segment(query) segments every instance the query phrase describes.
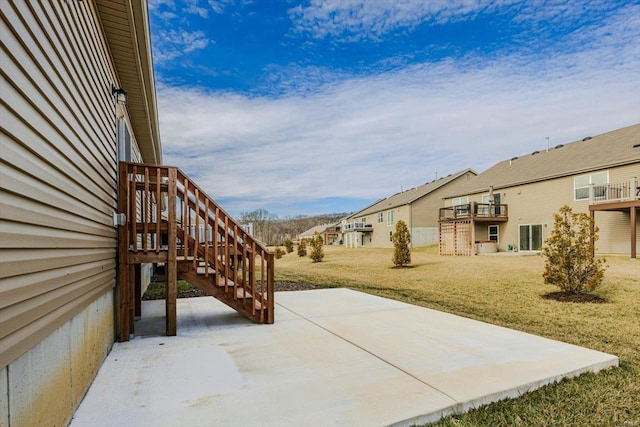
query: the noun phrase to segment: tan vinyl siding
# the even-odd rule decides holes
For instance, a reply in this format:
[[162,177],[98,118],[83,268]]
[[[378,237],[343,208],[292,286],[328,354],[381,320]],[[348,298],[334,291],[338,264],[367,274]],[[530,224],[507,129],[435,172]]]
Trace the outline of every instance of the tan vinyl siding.
[[[579,175],[572,175],[563,177],[495,190],[501,194],[501,203],[508,205],[508,222],[499,224],[499,251],[507,251],[509,244],[518,245],[519,225],[542,224],[543,240],[550,236],[554,222],[554,214],[565,204],[570,206],[574,212],[589,213],[589,199],[575,200],[574,193],[574,177]],[[596,242],[596,248],[599,253],[610,253],[623,254],[629,252],[629,214],[622,212],[595,212],[596,225],[600,228],[600,240]],[[597,169],[587,173],[592,173],[604,171],[608,171],[609,183],[613,184],[627,182],[634,177],[640,177],[640,163],[606,169]],[[476,240],[485,240],[488,223],[476,223]],[[469,202],[482,202],[482,196],[488,194],[488,192],[469,194]],[[446,206],[452,206],[452,198],[445,200]],[[640,236],[635,237],[640,248]]]
[[[7,365],[115,286],[116,229],[111,224],[116,205],[116,110],[110,87],[117,80],[92,2],[32,2],[3,0],[0,27],[2,70],[0,74],[0,141],[2,160],[0,167],[0,344],[0,368]],[[131,133],[135,159],[140,159],[139,150]]]

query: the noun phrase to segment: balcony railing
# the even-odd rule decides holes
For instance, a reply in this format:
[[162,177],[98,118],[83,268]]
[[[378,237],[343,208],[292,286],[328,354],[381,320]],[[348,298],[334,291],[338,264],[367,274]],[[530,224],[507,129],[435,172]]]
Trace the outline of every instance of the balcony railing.
[[463,204],[444,208],[440,208],[439,215],[440,221],[447,221],[461,219],[487,220],[506,221],[508,218],[508,206],[505,204],[494,204],[473,202],[471,203]]
[[368,224],[364,222],[354,222],[350,223],[345,223],[342,227],[342,231],[367,231],[371,232],[372,230],[372,224]]
[[592,185],[589,192],[591,204],[618,202],[640,200],[640,182],[637,178],[633,178],[627,182],[622,183],[598,185]]

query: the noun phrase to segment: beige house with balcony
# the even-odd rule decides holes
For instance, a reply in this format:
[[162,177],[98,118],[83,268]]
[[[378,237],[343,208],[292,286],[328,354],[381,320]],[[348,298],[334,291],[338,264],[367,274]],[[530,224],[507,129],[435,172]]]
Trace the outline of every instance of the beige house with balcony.
[[468,169],[458,172],[378,201],[344,219],[341,224],[342,239],[345,246],[352,248],[369,246],[374,247],[394,247],[390,237],[394,231],[397,221],[402,220],[406,223],[411,235],[411,243],[413,247],[424,246],[438,243],[438,213],[443,204],[442,196],[447,192],[452,191],[471,180],[476,174],[473,170]]
[[297,237],[297,241],[299,242],[303,240],[307,241],[307,243],[314,237],[315,233],[317,233],[322,236],[324,245],[333,245],[338,243],[340,239],[340,229],[339,224],[324,224],[322,225],[315,226],[301,233]]
[[566,203],[576,212],[591,213],[600,231],[595,250],[603,254],[629,254],[635,259],[639,240],[640,178],[640,123],[600,135],[583,139],[502,161],[481,174],[465,185],[447,193],[439,217],[439,246],[441,255],[471,255],[476,253],[500,251],[539,251],[550,234],[554,223],[554,214]]

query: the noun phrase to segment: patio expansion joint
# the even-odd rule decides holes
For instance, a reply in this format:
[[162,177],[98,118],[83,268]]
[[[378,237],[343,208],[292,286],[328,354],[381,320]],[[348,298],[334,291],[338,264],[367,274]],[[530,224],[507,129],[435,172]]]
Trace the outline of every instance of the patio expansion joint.
[[426,382],[410,372],[370,351],[364,347],[338,334],[307,317],[291,309],[280,304],[275,303],[304,320],[318,327],[332,335],[344,341],[365,352],[384,363],[416,380],[429,388],[438,392],[450,399],[457,404],[461,403],[455,398],[444,391]]

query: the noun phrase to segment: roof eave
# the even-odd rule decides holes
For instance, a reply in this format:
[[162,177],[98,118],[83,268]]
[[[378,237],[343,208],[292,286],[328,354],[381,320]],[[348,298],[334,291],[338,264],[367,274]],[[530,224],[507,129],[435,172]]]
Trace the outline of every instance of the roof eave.
[[[124,88],[127,92],[127,109],[135,137],[145,163],[162,164],[162,154],[159,129],[155,85],[147,4],[146,0],[140,1],[114,0],[96,0],[97,9],[98,13],[118,79],[118,86]],[[128,33],[121,30],[123,24],[129,28]],[[118,13],[115,20],[114,10]]]

